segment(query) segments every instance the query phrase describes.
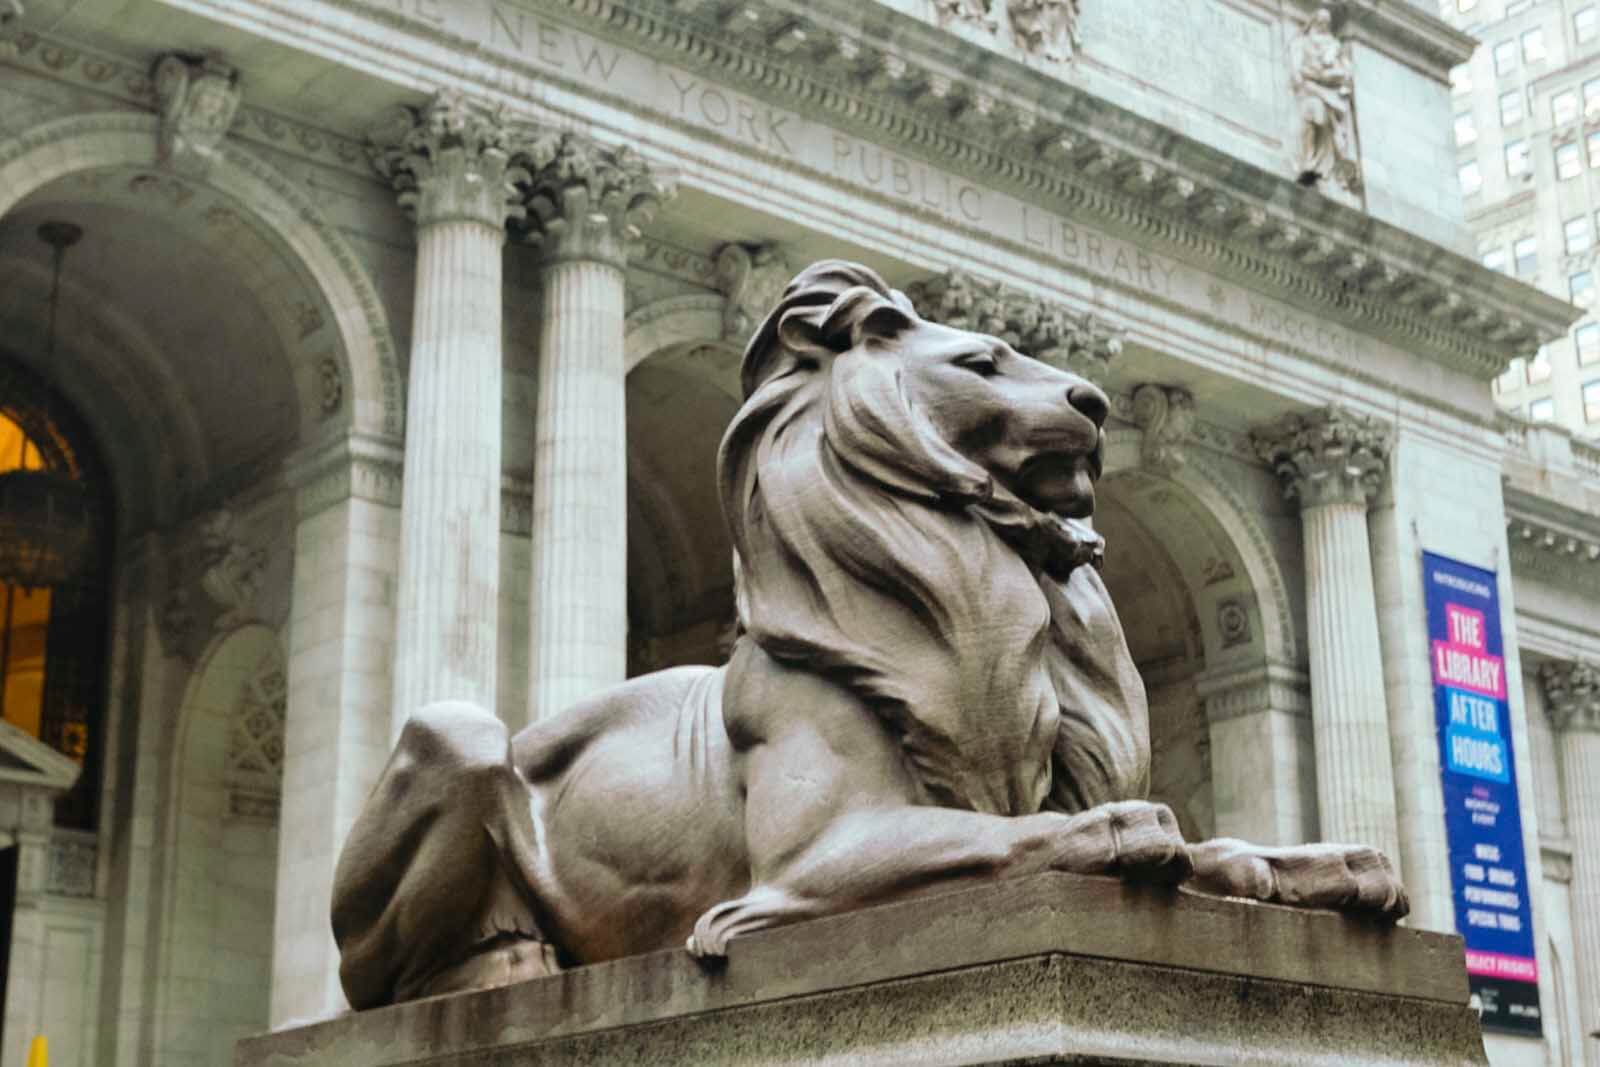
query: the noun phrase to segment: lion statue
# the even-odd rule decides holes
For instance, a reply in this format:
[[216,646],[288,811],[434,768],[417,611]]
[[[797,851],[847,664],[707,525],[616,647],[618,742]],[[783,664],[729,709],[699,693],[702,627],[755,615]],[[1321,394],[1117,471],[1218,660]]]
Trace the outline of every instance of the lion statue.
[[1387,860],[1372,849],[1329,844],[1270,850],[1227,840],[1187,846],[1168,808],[1146,801],[1149,747],[1146,696],[1098,568],[1101,542],[1081,520],[1092,514],[1108,398],[1088,381],[1020,354],[999,339],[921,320],[909,300],[864,266],[825,260],[799,273],[749,342],[741,364],[745,400],[719,448],[719,488],[733,543],[740,636],[725,667],[683,667],[636,678],[512,735],[490,711],[462,703],[432,704],[413,715],[345,847],[336,874],[332,916],[345,992],[356,1010],[450,991],[491,987],[580,965],[675,946],[712,958],[750,931],[984,880],[1050,870],[1110,875],[1268,901],[1343,909],[1392,920],[1406,913],[1406,898]]

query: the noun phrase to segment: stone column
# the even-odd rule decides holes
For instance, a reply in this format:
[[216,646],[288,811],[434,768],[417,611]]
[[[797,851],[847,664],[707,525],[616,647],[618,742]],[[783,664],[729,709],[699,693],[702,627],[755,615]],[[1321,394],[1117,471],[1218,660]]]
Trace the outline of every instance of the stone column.
[[1216,837],[1235,837],[1265,845],[1302,844],[1316,837],[1314,750],[1308,680],[1303,673],[1280,664],[1263,662],[1254,665],[1206,673],[1196,679],[1196,691],[1204,703],[1211,743],[1212,777]]
[[464,699],[495,709],[501,488],[502,272],[506,220],[522,213],[515,181],[522,176],[510,162],[506,127],[498,115],[443,92],[421,108],[402,108],[390,126],[374,134],[371,156],[376,170],[395,185],[401,206],[416,220],[418,244],[408,389],[392,725],[393,736],[418,707],[438,699]]
[[1548,662],[1541,671],[1550,720],[1560,737],[1562,780],[1572,852],[1572,872],[1570,908],[1581,1032],[1585,1037],[1580,1056],[1572,1062],[1600,1067],[1600,1040],[1591,1036],[1600,1030],[1600,665],[1586,662]]
[[579,699],[625,679],[627,638],[626,585],[625,277],[628,246],[659,204],[672,195],[672,183],[631,150],[603,148],[570,133],[534,137],[522,159],[532,176],[528,218],[529,239],[541,249],[543,289],[531,536],[529,720],[556,714]]
[[1390,430],[1375,420],[1349,413],[1336,406],[1303,415],[1291,415],[1255,437],[1258,454],[1275,467],[1287,495],[1300,502],[1303,528],[1312,705],[1320,828],[1323,839],[1376,846],[1399,863],[1397,816],[1383,669],[1367,525],[1367,506],[1382,481],[1391,442]]

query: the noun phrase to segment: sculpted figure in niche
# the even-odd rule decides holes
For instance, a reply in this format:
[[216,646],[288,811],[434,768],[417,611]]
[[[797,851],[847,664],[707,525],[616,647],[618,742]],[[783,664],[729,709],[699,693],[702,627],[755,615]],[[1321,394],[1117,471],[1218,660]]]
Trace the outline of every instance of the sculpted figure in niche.
[[1081,46],[1079,32],[1080,0],[1012,0],[1008,8],[1015,42],[1025,53],[1056,62],[1067,62]]
[[1353,66],[1347,47],[1333,34],[1331,14],[1327,8],[1319,8],[1291,46],[1291,76],[1298,109],[1299,133],[1296,168],[1299,183],[1310,186],[1327,177],[1349,192],[1360,186],[1353,108]]
[[1090,528],[1108,398],[1088,381],[1020,354],[997,337],[930,323],[867,267],[827,260],[800,272],[753,334],[742,361],[745,402],[725,435],[718,458],[721,500],[734,545],[738,631],[726,666],[677,668],[631,680],[510,736],[494,714],[463,702],[418,709],[350,837],[337,871],[332,915],[345,991],[356,1009],[456,990],[489,987],[578,965],[675,946],[712,958],[748,932],[950,887],[1052,869],[1099,874],[1395,919],[1408,905],[1387,860],[1370,849],[1335,844],[1264,850],[1230,840],[1187,846],[1169,808],[1145,801],[1150,759],[1146,696],[1097,565],[1104,546]]

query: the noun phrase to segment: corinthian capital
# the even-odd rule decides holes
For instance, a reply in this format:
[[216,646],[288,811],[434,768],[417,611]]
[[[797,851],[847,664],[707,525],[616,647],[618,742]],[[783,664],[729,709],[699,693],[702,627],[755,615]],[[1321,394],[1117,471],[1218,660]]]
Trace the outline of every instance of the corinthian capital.
[[509,129],[500,111],[466,99],[459,92],[441,91],[421,107],[399,106],[368,134],[368,152],[375,170],[395,187],[401,207],[421,225],[442,221],[471,220],[498,227],[523,213],[518,185],[527,178],[513,163],[508,145]]
[[630,245],[661,204],[675,196],[675,175],[654,167],[631,147],[605,147],[572,132],[534,131],[521,142],[516,160],[528,173],[525,225],[526,240],[543,248],[546,262],[589,258],[624,265]]
[[1551,723],[1559,731],[1571,730],[1593,732],[1600,732],[1600,666],[1593,663],[1568,661],[1549,661],[1541,666],[1540,675]]
[[1335,503],[1368,504],[1381,484],[1392,443],[1392,429],[1375,418],[1355,414],[1335,405],[1307,414],[1289,414],[1271,426],[1252,435],[1256,451],[1260,458],[1274,467],[1287,497],[1300,500],[1303,508]]

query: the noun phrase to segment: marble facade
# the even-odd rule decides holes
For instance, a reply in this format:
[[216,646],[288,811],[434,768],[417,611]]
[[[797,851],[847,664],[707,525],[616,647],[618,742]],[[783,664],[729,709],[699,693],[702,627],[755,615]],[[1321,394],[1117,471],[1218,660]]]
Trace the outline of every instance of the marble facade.
[[[677,0],[25,0],[17,17],[0,16],[0,266],[0,354],[44,373],[96,431],[114,477],[119,531],[100,828],[89,842],[55,832],[27,847],[94,849],[87,883],[31,886],[29,925],[15,925],[0,1065],[44,1030],[60,1065],[210,1064],[243,1033],[342,1010],[326,906],[335,857],[409,707],[437,696],[482,700],[519,726],[629,672],[716,657],[731,615],[729,548],[716,511],[713,450],[738,401],[737,352],[767,265],[849,254],[930,303],[1092,377],[1113,396],[1100,526],[1113,548],[1105,571],[1152,698],[1157,788],[1192,834],[1230,833],[1272,843],[1349,835],[1398,855],[1421,928],[1454,928],[1422,603],[1422,549],[1498,571],[1545,1013],[1544,1038],[1490,1037],[1491,1063],[1600,1063],[1600,975],[1600,801],[1585,775],[1596,719],[1586,674],[1600,658],[1600,451],[1496,412],[1489,381],[1569,323],[1572,309],[1474,261],[1454,172],[1447,75],[1474,43],[1414,4],[1352,4],[1334,25],[1352,67],[1361,179],[1351,188],[1301,187],[1290,51],[1313,5],[1247,0],[1002,4],[974,19],[963,4]],[[265,780],[233,777],[227,738],[275,651],[281,663],[281,757]],[[220,509],[265,569],[260,594],[226,612],[205,612],[203,528]],[[81,220],[92,255],[67,283],[60,353],[43,365],[45,273],[32,229],[49,216]],[[237,94],[225,119],[162,100],[158,65],[168,57]]]

